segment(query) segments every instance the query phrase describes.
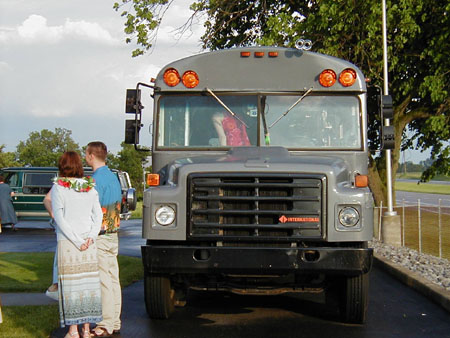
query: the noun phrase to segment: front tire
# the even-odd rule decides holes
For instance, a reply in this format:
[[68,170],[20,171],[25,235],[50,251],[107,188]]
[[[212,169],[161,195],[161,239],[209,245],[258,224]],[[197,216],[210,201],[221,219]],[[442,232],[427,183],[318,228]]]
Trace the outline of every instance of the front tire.
[[150,318],[157,319],[168,319],[174,311],[175,301],[175,290],[171,286],[171,282],[168,277],[162,276],[146,275],[144,281],[144,289],[146,310]]
[[366,321],[368,304],[369,277],[368,273],[357,276],[349,277],[344,277],[341,287],[340,308],[340,313],[343,321],[349,323],[362,324]]

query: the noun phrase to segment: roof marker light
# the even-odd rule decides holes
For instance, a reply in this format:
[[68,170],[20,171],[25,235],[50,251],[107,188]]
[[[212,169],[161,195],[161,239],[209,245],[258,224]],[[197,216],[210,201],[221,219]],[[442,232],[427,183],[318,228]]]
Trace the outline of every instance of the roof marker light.
[[189,70],[184,73],[182,77],[182,81],[185,87],[190,88],[195,88],[199,83],[199,78],[196,72]]
[[347,68],[342,71],[339,76],[339,81],[344,87],[348,87],[352,85],[356,82],[357,75],[356,71],[350,68]]
[[322,71],[319,76],[319,83],[324,87],[330,87],[334,85],[337,77],[335,72],[334,71],[330,69],[325,69],[327,70]]
[[258,58],[262,58],[264,56],[264,52],[254,52],[254,56]]
[[272,51],[273,52],[268,52],[268,56],[271,57],[278,57],[278,52]]
[[248,51],[242,51],[240,54],[241,57],[250,57],[251,53]]
[[177,70],[173,68],[168,68],[164,73],[163,77],[164,81],[168,86],[173,87],[179,84],[180,80],[180,76]]

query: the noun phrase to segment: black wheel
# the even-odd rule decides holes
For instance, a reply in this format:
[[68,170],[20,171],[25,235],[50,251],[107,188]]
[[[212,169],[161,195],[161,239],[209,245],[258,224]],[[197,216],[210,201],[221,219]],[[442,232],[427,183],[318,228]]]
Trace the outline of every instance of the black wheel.
[[359,276],[349,277],[345,277],[343,280],[340,301],[340,313],[343,321],[350,323],[362,324],[365,322],[367,313],[368,303],[369,274],[364,274]]
[[162,276],[157,276],[147,275],[145,278],[144,283],[145,303],[147,312],[150,318],[159,319],[168,319],[174,311],[175,301],[175,291],[172,289],[170,279],[166,277]]

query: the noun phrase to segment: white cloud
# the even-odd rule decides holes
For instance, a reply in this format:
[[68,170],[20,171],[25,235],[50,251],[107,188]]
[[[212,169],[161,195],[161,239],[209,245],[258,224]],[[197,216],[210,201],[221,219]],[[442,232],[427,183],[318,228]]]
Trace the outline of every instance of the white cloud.
[[20,38],[27,42],[43,43],[55,43],[62,39],[63,31],[62,26],[57,26],[51,27],[47,26],[47,19],[39,15],[35,15],[33,14],[28,17],[17,30],[18,34]]
[[15,30],[6,30],[0,31],[0,42],[5,42],[8,40],[11,42],[24,42],[30,44],[54,44],[64,40],[72,40],[76,39],[92,41],[103,44],[110,45],[120,44],[121,42],[111,36],[110,32],[99,24],[94,22],[88,22],[83,20],[75,21],[67,18],[64,24],[55,26],[48,25],[47,19],[40,15],[32,14]]
[[107,30],[103,28],[97,23],[92,23],[84,21],[72,21],[69,19],[67,19],[64,26],[64,30],[65,34],[70,35],[76,37],[84,38],[108,44],[115,44],[120,42],[113,38]]

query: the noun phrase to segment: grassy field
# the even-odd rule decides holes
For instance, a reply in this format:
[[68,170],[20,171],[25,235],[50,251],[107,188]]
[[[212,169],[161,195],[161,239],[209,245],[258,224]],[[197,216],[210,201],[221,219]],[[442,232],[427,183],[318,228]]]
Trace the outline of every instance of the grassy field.
[[49,305],[45,306],[14,306],[2,307],[3,318],[3,322],[0,326],[0,338],[11,338],[15,337],[26,338],[33,338],[40,337],[44,338],[49,337],[52,331],[59,327],[59,320],[58,305]]
[[[409,172],[407,173],[397,173],[396,176],[397,179],[415,179],[420,180],[421,174],[423,173],[419,172]],[[429,181],[432,183],[434,181],[450,181],[450,177],[449,176],[441,175],[436,175],[433,179],[433,181]]]
[[432,181],[425,183],[418,183],[420,179],[421,173],[419,172],[411,172],[413,173],[401,174],[397,174],[395,178],[399,179],[418,180],[415,182],[395,182],[395,190],[423,193],[444,194],[450,195],[450,185],[444,185],[432,182],[437,181],[450,181],[450,176],[439,175],[435,177]]
[[142,201],[138,201],[136,207],[136,208],[132,213],[130,218],[133,219],[141,219],[142,217],[142,209],[143,203]]
[[450,185],[441,185],[429,183],[425,184],[419,184],[412,182],[397,182],[399,181],[395,182],[395,190],[399,190],[404,191],[422,193],[428,193],[437,194],[450,195]]
[[[53,260],[53,253],[0,253],[0,293],[13,292],[45,292],[46,288],[51,284]],[[2,306],[3,322],[0,326],[0,338],[5,338],[18,337],[25,338],[48,337],[52,331],[59,327],[59,314],[57,305],[48,305],[46,306]],[[119,256],[120,281],[123,288],[143,278],[143,266],[140,258],[123,256]]]
[[[419,215],[417,206],[403,207],[395,207],[394,209],[400,217],[402,229],[402,236],[404,239],[404,246],[414,249],[419,251],[419,243],[422,242],[422,253],[424,253],[439,257],[439,233],[441,233],[441,242],[442,258],[450,259],[450,208],[441,208],[441,214],[440,218],[441,228],[439,231],[439,215],[436,208],[421,208],[420,217],[420,232],[419,229]],[[376,208],[374,215],[375,217],[375,230],[374,235],[377,239],[378,237],[379,208]],[[419,238],[419,232],[421,235],[421,241]],[[383,212],[387,211],[383,207]]]
[[[0,292],[44,292],[51,283],[52,277],[53,258],[54,253],[50,252],[30,253],[0,253]],[[143,269],[141,259],[133,257],[119,256],[120,279],[121,285],[125,286],[143,278]]]

